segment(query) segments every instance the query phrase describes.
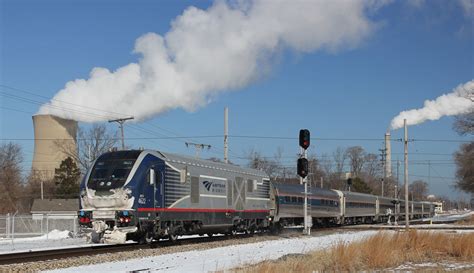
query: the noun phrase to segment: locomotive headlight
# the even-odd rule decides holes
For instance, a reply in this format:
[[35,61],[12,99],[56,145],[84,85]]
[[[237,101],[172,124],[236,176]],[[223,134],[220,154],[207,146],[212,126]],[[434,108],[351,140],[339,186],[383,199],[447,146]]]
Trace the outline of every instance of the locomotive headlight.
[[123,211],[116,211],[116,217],[117,221],[119,224],[119,226],[127,226],[133,222],[133,215],[131,211],[127,211],[125,210]]

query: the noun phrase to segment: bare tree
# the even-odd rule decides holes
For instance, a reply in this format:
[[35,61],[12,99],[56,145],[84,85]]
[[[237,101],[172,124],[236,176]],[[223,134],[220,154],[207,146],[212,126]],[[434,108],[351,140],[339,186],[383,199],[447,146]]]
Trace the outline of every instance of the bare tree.
[[368,176],[373,177],[377,177],[380,173],[380,164],[378,155],[370,153],[368,153],[365,157],[364,161],[365,163],[363,167],[363,170]]
[[355,146],[347,148],[346,153],[348,160],[349,158],[351,168],[351,172],[355,177],[359,176],[360,173],[364,165],[366,158],[366,154],[364,150],[361,146]]
[[474,195],[474,140],[472,142],[460,145],[460,150],[456,152],[454,156],[455,162],[457,166],[456,171],[456,177],[457,179],[455,183],[455,187],[463,191],[473,193]]
[[280,166],[276,160],[268,159],[261,155],[261,153],[253,150],[251,150],[247,153],[247,157],[249,161],[248,166],[249,167],[254,169],[258,169],[263,171],[272,179],[276,179],[281,173],[283,169],[281,165]]
[[330,156],[327,154],[322,154],[321,157],[322,158],[320,161],[321,166],[324,171],[325,174],[328,175],[332,173],[333,173],[333,165],[331,159],[330,161]]
[[[456,165],[456,178],[455,187],[463,191],[467,192],[474,193],[474,141],[460,145],[459,150],[454,154],[454,158]],[[453,128],[458,134],[463,135],[474,135],[474,111],[465,115],[457,116]]]
[[312,154],[308,156],[308,164],[309,174],[308,178],[309,182],[313,185],[320,185],[320,182],[322,178],[324,179],[325,174],[323,169],[321,167],[317,158],[315,154]]
[[335,167],[335,172],[339,175],[341,175],[343,173],[345,162],[347,158],[347,155],[343,148],[339,147],[332,153],[334,154],[332,154]]
[[453,125],[453,129],[461,135],[465,135],[474,134],[474,111],[472,112],[464,115],[456,116],[455,121]]
[[17,204],[19,196],[22,191],[22,187],[21,164],[23,159],[22,155],[21,148],[18,144],[10,143],[0,144],[0,213],[15,212],[18,208]]
[[428,185],[429,184],[422,180],[416,180],[409,185],[409,191],[414,201],[415,200],[425,200],[429,190]]
[[115,146],[118,142],[117,132],[113,134],[108,132],[106,126],[103,124],[94,124],[89,130],[85,130],[79,127],[78,136],[77,147],[72,147],[70,141],[68,142],[61,140],[55,141],[56,146],[64,153],[78,163],[79,166],[83,172],[90,168],[94,160],[99,156]]

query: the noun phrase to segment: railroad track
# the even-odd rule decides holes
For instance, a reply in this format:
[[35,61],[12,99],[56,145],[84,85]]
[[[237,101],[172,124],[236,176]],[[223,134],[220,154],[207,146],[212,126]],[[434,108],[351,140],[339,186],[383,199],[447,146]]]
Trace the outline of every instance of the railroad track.
[[[204,237],[182,238],[174,242],[167,240],[160,241],[149,244],[141,244],[135,243],[111,245],[96,245],[56,249],[35,251],[28,251],[0,254],[0,265],[8,265],[22,263],[42,261],[67,259],[73,257],[86,256],[109,253],[113,253],[163,247],[210,242],[222,241],[234,239],[241,239],[250,237],[253,235],[245,234],[238,234],[234,236],[228,236],[220,235],[209,237]],[[325,235],[332,232],[342,231],[342,229],[335,227],[320,227],[312,229],[312,235]],[[295,228],[293,229],[286,229],[281,233],[277,235],[273,235],[283,238],[289,238],[301,235],[301,229]],[[271,235],[268,233],[257,233],[252,236],[266,235]]]
[[175,242],[170,241],[168,240],[156,242],[149,244],[141,244],[135,243],[111,245],[95,245],[80,247],[63,248],[57,249],[35,251],[13,252],[15,253],[0,254],[0,265],[5,265],[41,261],[65,259],[68,258],[73,257],[111,253],[153,248],[187,244],[194,244],[208,242],[222,241],[232,239],[249,237],[252,235],[242,234],[238,234],[234,236],[217,236],[207,237],[185,238],[179,239]]

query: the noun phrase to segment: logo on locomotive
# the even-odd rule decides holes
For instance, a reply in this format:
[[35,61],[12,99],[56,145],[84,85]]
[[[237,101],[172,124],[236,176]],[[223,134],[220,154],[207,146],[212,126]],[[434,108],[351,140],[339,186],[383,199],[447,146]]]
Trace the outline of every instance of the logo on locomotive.
[[204,180],[206,181],[202,181],[202,183],[207,190],[207,191],[215,193],[223,193],[227,192],[225,190],[226,186],[224,182],[218,181],[212,181]]

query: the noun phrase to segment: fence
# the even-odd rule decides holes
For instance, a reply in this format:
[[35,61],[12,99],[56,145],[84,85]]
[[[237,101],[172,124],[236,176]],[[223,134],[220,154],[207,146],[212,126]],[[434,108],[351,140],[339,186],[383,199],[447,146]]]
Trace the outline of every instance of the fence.
[[6,215],[0,215],[0,239],[4,239],[25,238],[46,235],[46,239],[49,233],[53,230],[63,231],[67,230],[72,232],[73,236],[76,236],[78,229],[77,215],[66,215],[44,214],[35,215],[27,214],[29,215],[8,214]]

